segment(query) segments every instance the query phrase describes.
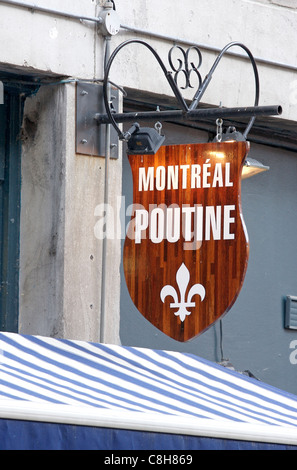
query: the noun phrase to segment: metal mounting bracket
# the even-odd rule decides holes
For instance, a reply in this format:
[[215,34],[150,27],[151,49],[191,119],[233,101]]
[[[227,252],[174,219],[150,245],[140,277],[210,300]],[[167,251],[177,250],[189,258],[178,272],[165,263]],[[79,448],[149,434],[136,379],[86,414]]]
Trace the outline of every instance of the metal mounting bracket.
[[[103,84],[84,82],[83,81],[76,84],[76,153],[86,155],[100,157],[106,157],[105,140],[106,124],[99,124],[95,118],[96,114],[106,114],[103,96]],[[113,126],[110,126],[110,158],[115,159],[119,159],[119,145],[118,136]],[[111,93],[112,109],[118,113],[120,100],[119,94],[119,90],[112,88]]]

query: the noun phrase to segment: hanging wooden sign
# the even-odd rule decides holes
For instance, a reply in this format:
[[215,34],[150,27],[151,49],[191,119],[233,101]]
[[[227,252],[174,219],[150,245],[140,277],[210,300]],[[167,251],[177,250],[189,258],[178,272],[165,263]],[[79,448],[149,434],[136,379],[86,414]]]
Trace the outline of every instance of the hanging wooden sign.
[[248,238],[241,210],[241,170],[250,145],[246,142],[223,142],[215,143],[171,146],[162,146],[155,155],[128,155],[133,177],[133,212],[125,240],[123,262],[126,281],[131,298],[140,313],[150,322],[165,334],[178,341],[187,341],[201,333],[228,311],[235,301],[242,286],[247,266],[249,249]]

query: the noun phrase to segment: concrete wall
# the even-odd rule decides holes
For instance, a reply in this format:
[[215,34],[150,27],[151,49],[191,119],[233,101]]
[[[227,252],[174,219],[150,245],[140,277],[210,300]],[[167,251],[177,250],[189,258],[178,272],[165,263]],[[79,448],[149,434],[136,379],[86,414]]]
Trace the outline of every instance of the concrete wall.
[[26,100],[22,132],[22,183],[21,206],[20,267],[20,315],[19,319],[20,329],[23,333],[47,334],[51,336],[63,336],[64,245],[65,221],[65,188],[66,146],[65,137],[66,127],[65,104],[67,96],[65,87],[42,89],[36,96]]
[[[20,332],[25,333],[99,341],[100,335],[101,285],[102,277],[102,241],[95,236],[94,231],[96,220],[95,209],[103,200],[105,172],[105,159],[75,154],[75,84],[70,84],[43,88],[33,97],[27,99],[25,108],[23,131],[21,232],[20,289]],[[119,290],[109,288],[106,294],[107,326],[104,338],[108,342],[118,342],[119,316]],[[107,251],[108,260],[106,272],[107,286],[119,284],[120,247],[116,240],[108,240]],[[111,181],[110,202],[115,196],[114,191],[121,191],[121,160],[110,161],[110,177]]]
[[[96,341],[102,338],[101,327],[102,240],[95,236],[94,229],[97,219],[95,215],[96,207],[104,201],[105,169],[105,158],[76,154],[76,85],[74,81],[66,84],[41,86],[37,94],[26,99],[22,133],[23,149],[22,162],[20,292],[20,332],[24,333]],[[24,30],[30,29],[30,37],[14,55],[6,58],[14,63],[5,65],[5,69],[24,65],[24,56],[28,68],[23,71],[37,74],[43,80],[50,76],[52,81],[58,82],[61,75],[85,79],[91,79],[102,75],[103,39],[99,36],[93,23],[88,24],[51,17],[44,14],[0,6],[6,14],[13,14],[15,18],[11,40],[22,20]],[[105,297],[106,316],[105,321],[104,342],[119,343],[119,287],[120,243],[116,240],[107,240],[107,265],[104,273],[108,287]],[[109,163],[109,177],[110,181],[109,202],[113,203],[116,196],[121,193],[121,157]],[[63,7],[74,13],[79,12],[84,15],[95,16],[97,4],[90,2],[64,2]],[[60,9],[61,4],[57,2],[50,7]],[[40,42],[44,45],[40,51]],[[115,289],[108,288],[113,284]]]
[[[7,46],[1,50],[0,63],[9,64],[22,67],[26,70],[40,70],[45,72],[82,78],[91,78],[102,73],[102,39],[96,37],[96,28],[93,22],[80,22],[79,20],[66,18],[23,8],[4,5],[0,4],[1,13],[0,18],[1,43]],[[24,0],[24,5],[31,4],[46,8],[94,17],[100,9],[95,0],[64,0],[63,2],[56,0],[47,1],[43,0],[32,2]]]

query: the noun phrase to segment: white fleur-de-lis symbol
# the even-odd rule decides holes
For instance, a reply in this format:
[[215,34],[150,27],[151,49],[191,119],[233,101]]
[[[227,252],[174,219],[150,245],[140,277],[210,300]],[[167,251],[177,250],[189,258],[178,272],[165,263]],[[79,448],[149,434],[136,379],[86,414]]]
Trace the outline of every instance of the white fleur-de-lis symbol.
[[183,262],[176,274],[176,278],[177,284],[179,288],[180,294],[180,303],[178,300],[178,294],[176,290],[173,286],[167,285],[163,287],[160,293],[161,300],[164,303],[166,297],[169,296],[173,297],[174,302],[170,304],[170,308],[178,308],[178,310],[173,313],[177,316],[180,316],[180,320],[183,322],[186,316],[192,314],[186,308],[195,307],[196,303],[192,301],[193,296],[196,294],[200,295],[202,301],[204,300],[205,294],[205,288],[200,284],[196,284],[192,286],[188,294],[187,298],[187,302],[185,301],[186,291],[189,283],[190,277],[190,272]]

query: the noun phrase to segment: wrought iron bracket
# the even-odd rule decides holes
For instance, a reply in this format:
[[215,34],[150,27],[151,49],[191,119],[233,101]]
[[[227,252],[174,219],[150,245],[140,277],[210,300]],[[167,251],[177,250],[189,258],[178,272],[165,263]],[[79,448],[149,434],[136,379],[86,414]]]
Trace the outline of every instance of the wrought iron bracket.
[[[247,47],[243,44],[235,42],[226,45],[217,57],[208,73],[202,81],[200,70],[202,59],[201,53],[198,47],[191,47],[185,51],[179,46],[172,47],[169,52],[168,59],[171,72],[166,66],[156,51],[145,41],[138,39],[132,39],[122,43],[112,53],[106,65],[103,84],[77,83],[76,147],[76,152],[89,155],[105,156],[105,131],[106,125],[111,125],[111,158],[118,158],[119,152],[119,141],[127,141],[131,135],[129,132],[124,133],[118,124],[126,122],[149,121],[156,119],[156,121],[172,121],[187,122],[195,120],[227,118],[250,118],[242,136],[246,138],[257,116],[268,116],[279,115],[283,112],[280,105],[265,106],[259,106],[259,96],[260,92],[259,77],[255,59]],[[164,76],[171,88],[177,101],[177,109],[168,111],[128,113],[119,113],[119,89],[113,89],[109,80],[110,69],[117,54],[127,45],[138,44],[145,46],[153,55],[157,61]],[[254,72],[255,88],[255,94],[254,105],[250,107],[241,107],[227,108],[221,107],[213,108],[198,108],[201,99],[209,85],[215,71],[224,54],[233,46],[241,47],[249,58]],[[183,81],[184,85],[181,89],[193,88],[192,83],[193,78],[198,78],[198,88],[193,97],[192,102],[188,105],[180,92],[178,84],[179,76]],[[176,50],[181,54],[181,58],[173,59],[173,54]],[[190,59],[190,55],[194,53],[196,57]]]

